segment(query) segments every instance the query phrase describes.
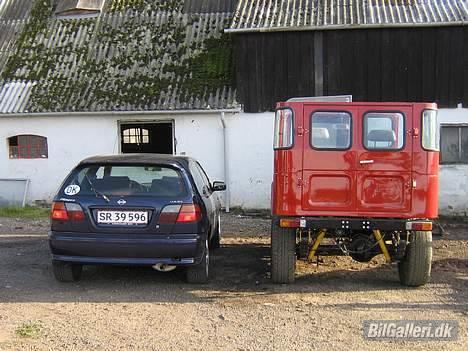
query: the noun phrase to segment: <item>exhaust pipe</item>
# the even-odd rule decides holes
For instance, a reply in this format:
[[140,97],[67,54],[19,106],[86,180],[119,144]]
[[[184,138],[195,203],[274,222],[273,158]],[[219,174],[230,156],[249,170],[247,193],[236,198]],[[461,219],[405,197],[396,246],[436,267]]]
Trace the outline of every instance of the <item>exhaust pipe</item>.
[[169,272],[174,270],[178,267],[174,265],[170,265],[162,263],[158,263],[154,265],[153,264],[152,268],[158,271],[163,272]]

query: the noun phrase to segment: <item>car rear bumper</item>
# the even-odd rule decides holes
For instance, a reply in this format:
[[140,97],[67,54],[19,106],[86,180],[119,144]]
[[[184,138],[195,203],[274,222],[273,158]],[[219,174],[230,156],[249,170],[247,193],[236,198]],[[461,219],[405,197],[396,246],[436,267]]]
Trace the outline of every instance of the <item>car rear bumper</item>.
[[111,264],[134,265],[153,265],[157,263],[162,263],[174,265],[187,265],[199,263],[203,255],[204,245],[201,245],[201,234],[153,235],[133,235],[110,234],[59,232],[49,232],[49,243],[53,260],[86,264]]

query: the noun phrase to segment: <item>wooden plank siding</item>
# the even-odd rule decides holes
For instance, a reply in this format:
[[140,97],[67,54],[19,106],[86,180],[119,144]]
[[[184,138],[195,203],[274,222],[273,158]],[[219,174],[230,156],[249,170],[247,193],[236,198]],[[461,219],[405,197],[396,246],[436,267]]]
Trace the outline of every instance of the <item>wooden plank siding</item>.
[[299,96],[313,96],[322,91],[324,95],[353,94],[353,101],[419,101],[436,102],[442,107],[455,107],[459,102],[468,107],[468,27],[454,27],[412,28],[289,32],[236,34],[236,61],[237,83],[239,98],[246,112],[274,111],[276,102]]

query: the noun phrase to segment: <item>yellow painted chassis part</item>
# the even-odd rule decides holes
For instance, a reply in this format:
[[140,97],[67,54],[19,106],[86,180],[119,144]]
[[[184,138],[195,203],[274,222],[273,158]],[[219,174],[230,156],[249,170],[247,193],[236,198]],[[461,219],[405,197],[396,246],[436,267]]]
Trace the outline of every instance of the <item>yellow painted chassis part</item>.
[[[380,230],[373,230],[373,232],[374,236],[378,243],[385,258],[388,263],[391,262],[391,257],[388,251],[384,240],[380,232]],[[317,250],[320,244],[325,236],[326,232],[326,229],[321,229],[309,252],[308,259],[311,262],[316,255]]]

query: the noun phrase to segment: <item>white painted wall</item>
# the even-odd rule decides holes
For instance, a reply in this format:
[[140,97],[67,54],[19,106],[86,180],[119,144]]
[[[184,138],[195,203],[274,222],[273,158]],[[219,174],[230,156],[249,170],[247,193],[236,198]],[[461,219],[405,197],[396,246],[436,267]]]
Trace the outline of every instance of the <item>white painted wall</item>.
[[250,114],[242,113],[228,119],[227,127],[228,129],[230,186],[232,190],[231,199],[232,206],[239,206],[244,208],[269,209],[271,202],[271,186],[273,175],[273,147],[274,113],[264,113]]
[[[224,180],[223,145],[223,128],[219,114],[169,114],[165,115],[61,116],[37,117],[0,117],[0,178],[31,178],[31,185],[28,197],[30,203],[36,200],[50,200],[66,174],[82,159],[91,155],[119,153],[118,122],[150,121],[159,120],[174,121],[177,153],[192,156],[199,160],[212,180]],[[268,209],[270,205],[270,193],[273,170],[273,153],[272,148],[274,113],[248,114],[244,113],[232,114],[226,113],[227,126],[228,156],[230,177],[231,205],[246,208]],[[440,165],[440,194],[439,201],[440,213],[447,215],[453,214],[464,215],[468,214],[468,165]],[[11,160],[8,156],[7,137],[19,134],[36,134],[48,137],[49,158],[34,160]],[[440,109],[439,119],[442,124],[468,123],[468,109]]]
[[[456,165],[440,165],[440,174],[439,213],[445,215],[455,215],[468,216],[468,164],[458,164]],[[468,108],[459,108],[455,109],[439,109],[439,122],[442,124],[458,124],[463,123],[468,124]]]
[[[29,178],[31,182],[27,201],[43,200],[50,201],[66,174],[82,159],[94,155],[119,153],[119,123],[140,121],[173,120],[175,125],[176,149],[178,155],[189,155],[199,160],[212,180],[224,180],[223,145],[223,128],[219,114],[168,114],[164,115],[141,115],[79,116],[56,115],[44,117],[12,117],[0,116],[0,178]],[[246,208],[268,208],[270,203],[270,187],[272,176],[272,146],[273,114],[232,114],[226,113],[230,176],[231,206],[242,206]],[[48,137],[49,158],[32,160],[22,159],[9,159],[9,155],[7,137],[21,134],[33,134]]]
[[[83,158],[97,154],[111,154],[117,152],[117,143],[118,137],[115,121],[109,118],[69,117],[0,117],[0,178],[27,178],[31,180],[28,196],[29,203],[35,200],[50,200],[68,172]],[[7,138],[18,134],[33,134],[48,137],[48,159],[10,159]]]

